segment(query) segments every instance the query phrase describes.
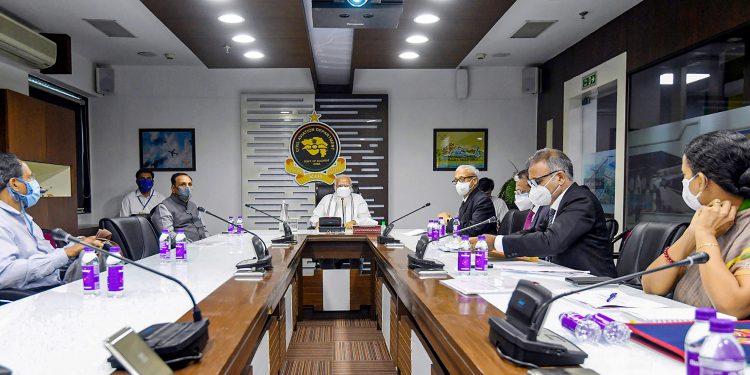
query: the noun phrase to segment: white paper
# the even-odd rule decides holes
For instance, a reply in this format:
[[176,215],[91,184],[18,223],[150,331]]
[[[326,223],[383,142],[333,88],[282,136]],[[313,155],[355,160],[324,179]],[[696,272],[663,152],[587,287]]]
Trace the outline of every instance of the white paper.
[[471,277],[462,277],[446,280],[442,280],[439,282],[465,295],[497,293],[510,293],[515,289],[518,279],[512,278],[500,278],[478,277],[473,276]]
[[[667,307],[667,305],[644,298],[632,296],[626,294],[620,290],[606,289],[596,289],[575,294],[568,297],[572,300],[584,303],[597,309],[606,308],[662,308]],[[617,293],[616,297],[607,302],[612,293]]]
[[[667,309],[659,308],[634,308],[626,310],[624,312],[643,322],[687,322],[694,321],[696,308],[687,307],[685,308],[671,308]],[[737,318],[729,315],[717,312],[717,317],[723,319],[737,320]]]
[[550,263],[539,263],[524,261],[501,261],[499,262],[491,262],[494,268],[502,271],[525,274],[539,275],[561,277],[582,276],[589,275],[588,271],[575,270],[562,266]]
[[417,230],[412,230],[404,233],[405,235],[410,236],[420,236],[427,233],[426,232],[426,231],[422,229],[415,229]]

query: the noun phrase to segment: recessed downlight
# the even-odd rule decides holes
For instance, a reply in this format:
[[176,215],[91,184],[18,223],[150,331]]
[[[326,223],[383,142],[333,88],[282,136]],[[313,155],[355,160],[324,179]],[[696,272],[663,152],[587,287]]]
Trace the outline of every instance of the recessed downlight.
[[225,14],[218,17],[219,22],[220,21],[226,23],[232,23],[230,24],[240,23],[244,22],[244,18],[238,15],[234,14]]
[[155,57],[156,55],[156,53],[148,51],[141,51],[143,52],[138,52],[137,54],[143,57]]
[[430,39],[423,35],[412,35],[407,38],[406,41],[407,42],[411,44],[419,44],[426,43]]
[[414,18],[414,22],[422,24],[430,24],[438,22],[440,18],[432,14],[423,14]]
[[240,34],[233,37],[232,36],[232,40],[239,43],[251,43],[257,40],[253,37],[249,35],[245,34]]
[[420,55],[415,52],[414,52],[408,51],[410,52],[404,52],[399,55],[400,58],[403,59],[410,60],[418,58],[419,56]]
[[251,59],[260,59],[264,57],[265,56],[262,52],[258,51],[249,51],[244,54],[245,57]]

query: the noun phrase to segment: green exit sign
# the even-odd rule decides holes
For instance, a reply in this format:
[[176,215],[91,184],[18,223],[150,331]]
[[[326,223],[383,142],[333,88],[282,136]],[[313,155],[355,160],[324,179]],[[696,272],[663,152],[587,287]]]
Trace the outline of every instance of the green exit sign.
[[597,72],[594,72],[588,75],[587,75],[582,78],[582,89],[586,89],[590,87],[596,86],[597,82]]

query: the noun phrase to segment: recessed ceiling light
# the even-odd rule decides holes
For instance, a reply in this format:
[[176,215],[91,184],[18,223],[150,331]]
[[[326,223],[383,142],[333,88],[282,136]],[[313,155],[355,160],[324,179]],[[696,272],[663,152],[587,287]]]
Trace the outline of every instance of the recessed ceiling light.
[[244,18],[238,15],[234,14],[225,14],[218,17],[219,22],[220,21],[226,23],[239,23],[244,22]]
[[251,43],[257,40],[253,37],[249,35],[245,34],[240,34],[233,37],[232,36],[232,40],[239,43]]
[[265,56],[262,52],[256,51],[250,51],[248,52],[247,52],[243,55],[247,58],[254,59],[260,59],[264,57]]
[[409,60],[418,58],[419,56],[420,55],[414,52],[404,52],[399,55],[400,58]]
[[289,111],[281,111],[280,114],[291,114],[291,112]]
[[156,53],[147,51],[141,51],[143,52],[138,52],[137,54],[144,57],[155,57],[156,55]]
[[438,22],[440,18],[432,14],[423,14],[414,18],[414,22],[422,24],[430,24]]
[[421,35],[412,35],[406,39],[406,42],[413,44],[418,44],[425,43],[430,40],[425,36]]

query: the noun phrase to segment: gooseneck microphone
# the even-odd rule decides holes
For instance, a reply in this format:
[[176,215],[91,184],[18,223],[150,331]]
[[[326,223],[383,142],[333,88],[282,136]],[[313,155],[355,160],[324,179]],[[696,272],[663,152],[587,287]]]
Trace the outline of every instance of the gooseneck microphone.
[[[189,289],[177,278],[131,260],[111,253],[104,249],[87,243],[59,228],[55,228],[50,231],[55,241],[72,242],[94,250],[98,253],[114,258],[170,280],[176,283],[186,291],[193,305],[193,322],[155,324],[145,329],[139,333],[144,339],[166,363],[176,366],[182,365],[193,360],[200,359],[208,340],[208,319],[204,320],[194,297]],[[116,368],[120,365],[113,359],[109,360]]]
[[570,366],[582,364],[588,355],[565,338],[547,329],[541,327],[544,321],[548,308],[554,301],[574,294],[603,286],[627,281],[636,277],[657,272],[676,267],[707,263],[709,256],[706,252],[698,252],[681,261],[615,278],[560,294],[553,297],[549,290],[528,280],[520,280],[512,295],[504,317],[493,317],[489,319],[490,329],[490,340],[498,349],[501,356],[517,364],[543,366]]
[[406,217],[431,205],[428,201],[427,203],[420,207],[392,221],[386,227],[383,231],[382,235],[378,236],[378,243],[380,244],[395,243],[399,243],[400,241],[394,238],[389,235],[394,227],[394,223]]
[[[257,262],[244,261],[240,263],[246,266],[237,268],[250,268],[246,265],[251,265],[255,268],[269,269],[272,268],[272,258],[266,244],[258,235],[253,232],[248,230],[242,226],[240,230],[252,235],[252,242],[254,250],[256,254]],[[225,223],[234,225],[234,224],[207,210],[203,207],[197,207],[198,211],[205,213]]]
[[415,255],[407,254],[408,262],[408,267],[411,269],[421,268],[430,269],[441,269],[444,267],[444,263],[434,260],[428,260],[424,259],[424,255],[429,244],[444,238],[458,234],[466,230],[487,224],[496,223],[497,218],[495,216],[470,226],[462,228],[455,232],[446,234],[435,239],[431,240],[425,235],[421,236],[416,246]]
[[272,243],[291,244],[295,244],[294,236],[290,227],[288,223],[272,215],[249,204],[245,204],[245,206],[254,210],[264,215],[282,223],[284,231],[284,236],[278,238],[272,239]]

